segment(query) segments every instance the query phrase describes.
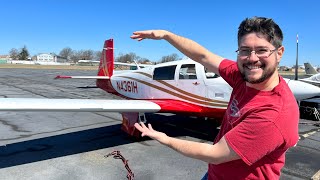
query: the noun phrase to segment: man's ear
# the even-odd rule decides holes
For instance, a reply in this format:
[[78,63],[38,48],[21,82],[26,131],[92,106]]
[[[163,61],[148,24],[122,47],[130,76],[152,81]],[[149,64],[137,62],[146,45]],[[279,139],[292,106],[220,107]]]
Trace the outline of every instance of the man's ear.
[[278,58],[277,60],[278,62],[279,63],[283,55],[285,49],[284,46],[280,46],[282,47],[279,47],[277,51],[276,51]]

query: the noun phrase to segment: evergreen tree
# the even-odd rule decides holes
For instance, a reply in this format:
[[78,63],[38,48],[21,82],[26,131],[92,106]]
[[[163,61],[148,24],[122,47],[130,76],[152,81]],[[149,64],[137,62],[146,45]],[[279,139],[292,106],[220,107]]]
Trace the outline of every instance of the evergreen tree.
[[28,50],[26,46],[24,46],[21,50],[21,52],[19,54],[19,60],[27,60],[29,56],[29,54]]

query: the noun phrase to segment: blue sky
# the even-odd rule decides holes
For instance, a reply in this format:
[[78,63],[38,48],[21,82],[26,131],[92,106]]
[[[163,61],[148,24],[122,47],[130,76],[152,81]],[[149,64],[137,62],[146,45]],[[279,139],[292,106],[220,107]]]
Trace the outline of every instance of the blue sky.
[[246,1],[216,0],[165,0],[161,1],[139,0],[132,1],[116,0],[111,1],[105,0],[89,0],[85,1],[77,0],[2,0],[0,14],[1,19],[0,38],[0,54],[7,54],[13,48],[19,49],[26,45],[31,55],[43,52],[52,52],[59,53],[64,47],[70,47],[75,50],[86,49],[101,50],[105,39],[114,38],[115,54],[132,52],[141,57],[147,58],[153,61],[158,61],[162,56],[177,53],[180,57],[184,56],[166,42],[147,40],[139,42],[130,39],[131,33],[138,30],[155,29],[166,29],[178,34],[189,38],[199,43],[218,55],[231,59],[236,59],[237,39],[237,29],[241,21],[247,17],[262,16],[273,18],[282,28],[284,35],[285,54],[280,64],[290,66],[295,64],[296,56],[296,34],[299,33],[299,65],[309,61],[315,66],[320,64],[320,2],[316,0],[297,1],[293,0]]

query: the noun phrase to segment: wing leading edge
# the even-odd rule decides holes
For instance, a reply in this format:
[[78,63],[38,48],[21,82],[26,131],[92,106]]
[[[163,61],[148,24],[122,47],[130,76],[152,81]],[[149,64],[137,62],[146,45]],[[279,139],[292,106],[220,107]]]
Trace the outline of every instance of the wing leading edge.
[[56,99],[22,98],[0,98],[0,111],[49,111],[72,112],[157,112],[161,110],[160,106],[155,103],[149,101],[139,100],[106,100],[84,99]]

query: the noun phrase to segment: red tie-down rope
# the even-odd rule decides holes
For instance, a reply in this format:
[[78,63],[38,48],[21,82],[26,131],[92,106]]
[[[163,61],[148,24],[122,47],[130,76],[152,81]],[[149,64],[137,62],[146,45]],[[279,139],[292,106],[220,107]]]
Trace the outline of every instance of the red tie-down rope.
[[134,174],[131,170],[128,164],[128,160],[125,159],[120,153],[120,151],[114,151],[104,156],[106,158],[110,156],[113,156],[114,159],[121,159],[124,164],[126,169],[127,169],[128,173],[127,176],[128,180],[134,180]]

